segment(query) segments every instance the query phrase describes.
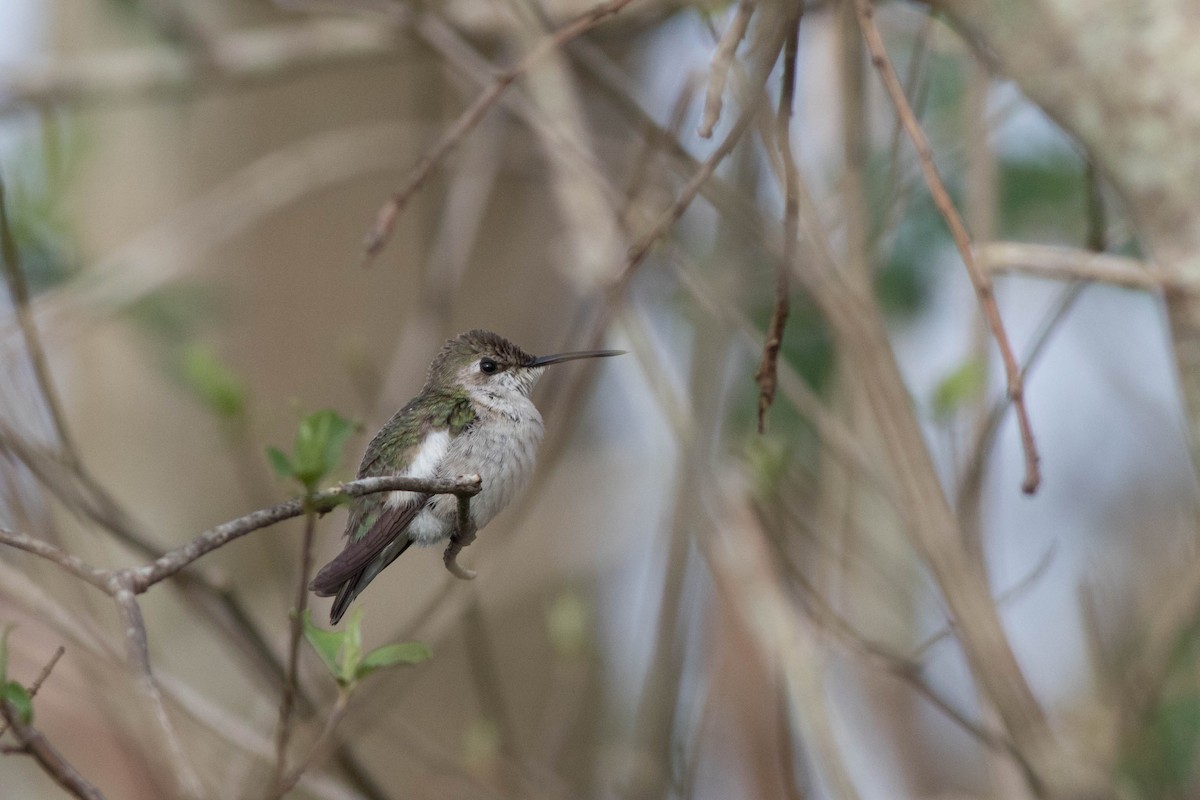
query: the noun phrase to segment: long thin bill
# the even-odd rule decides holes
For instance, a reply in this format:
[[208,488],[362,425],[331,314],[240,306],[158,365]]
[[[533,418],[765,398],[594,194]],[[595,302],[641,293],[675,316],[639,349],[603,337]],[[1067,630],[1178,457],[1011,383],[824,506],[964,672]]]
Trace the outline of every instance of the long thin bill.
[[616,350],[596,350],[594,351],[585,351],[565,353],[538,357],[526,366],[531,367],[540,367],[572,360],[590,358],[610,357],[625,354],[626,351]]

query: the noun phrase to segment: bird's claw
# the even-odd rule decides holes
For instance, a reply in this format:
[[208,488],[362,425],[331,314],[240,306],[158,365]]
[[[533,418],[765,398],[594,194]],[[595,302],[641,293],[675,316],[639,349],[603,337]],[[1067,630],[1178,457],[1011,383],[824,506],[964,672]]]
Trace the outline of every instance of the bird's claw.
[[464,580],[472,580],[476,577],[477,573],[458,564],[457,557],[460,552],[474,541],[476,534],[476,527],[470,516],[469,510],[470,496],[460,495],[458,499],[458,509],[457,526],[444,553],[443,560],[448,571],[457,578]]

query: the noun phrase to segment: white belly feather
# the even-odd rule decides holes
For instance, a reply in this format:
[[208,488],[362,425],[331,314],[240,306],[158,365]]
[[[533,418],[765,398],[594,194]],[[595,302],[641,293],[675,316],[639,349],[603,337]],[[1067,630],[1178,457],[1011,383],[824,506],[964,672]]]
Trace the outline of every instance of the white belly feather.
[[[483,480],[483,489],[471,502],[471,514],[477,528],[481,529],[513,500],[528,483],[534,469],[536,452],[543,435],[541,416],[531,402],[522,397],[523,403],[479,404],[476,424],[454,438],[445,431],[433,432],[427,437],[404,475],[423,478],[449,478],[467,474],[479,474]],[[432,544],[450,537],[456,523],[457,500],[449,494],[432,497],[410,525],[407,535],[418,544]],[[396,491],[389,494],[388,505],[397,505],[414,500],[416,493]]]

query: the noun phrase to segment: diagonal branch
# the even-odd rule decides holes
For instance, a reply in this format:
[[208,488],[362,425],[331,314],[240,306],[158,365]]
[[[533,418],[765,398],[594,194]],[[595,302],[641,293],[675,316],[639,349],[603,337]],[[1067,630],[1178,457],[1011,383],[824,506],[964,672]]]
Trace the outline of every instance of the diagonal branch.
[[1018,420],[1025,459],[1025,475],[1021,489],[1028,494],[1036,493],[1041,480],[1037,447],[1024,399],[1023,377],[999,313],[990,276],[976,263],[969,233],[955,207],[936,166],[928,139],[905,96],[903,86],[887,54],[885,46],[874,20],[874,10],[869,0],[854,0],[859,23],[874,66],[878,71],[906,132],[917,152],[919,162],[933,201],[946,222],[975,290],[983,316],[999,349],[1007,378],[1007,390]]
[[[65,647],[60,645],[34,681],[28,686],[28,693],[31,699],[36,696],[42,685],[65,652]],[[7,720],[0,721],[0,738],[7,731],[9,726]]]
[[406,182],[379,210],[373,223],[364,240],[364,263],[367,263],[385,247],[404,209],[415,194],[425,185],[435,168],[478,124],[483,117],[501,98],[514,82],[544,59],[607,18],[616,14],[633,0],[610,0],[594,7],[549,35],[513,67],[497,75],[492,84],[476,97],[432,148],[423,154],[411,171]]
[[737,48],[744,38],[757,4],[755,0],[740,0],[726,31],[722,35],[714,52],[706,96],[702,121],[697,132],[700,137],[710,139],[722,113],[724,91]]
[[164,555],[150,564],[133,570],[134,590],[140,594],[150,586],[175,574],[195,560],[235,539],[259,529],[304,514],[307,502],[320,511],[329,510],[344,499],[390,490],[413,491],[434,494],[451,494],[471,496],[480,492],[481,484],[478,476],[461,477],[453,480],[422,480],[398,476],[385,476],[357,480],[315,493],[309,498],[295,498],[272,507],[259,510],[217,526],[195,537],[191,542]]
[[18,322],[25,341],[25,349],[33,369],[38,388],[49,412],[64,456],[71,465],[77,464],[78,458],[65,419],[61,401],[52,378],[39,331],[30,308],[30,292],[8,214],[8,199],[4,181],[0,177],[0,256],[12,303],[15,308]]
[[18,711],[6,700],[0,700],[0,713],[21,746],[8,752],[23,752],[34,758],[45,772],[62,788],[81,800],[104,800],[104,795],[86,780],[70,762],[55,748],[49,742],[41,731],[23,722]]

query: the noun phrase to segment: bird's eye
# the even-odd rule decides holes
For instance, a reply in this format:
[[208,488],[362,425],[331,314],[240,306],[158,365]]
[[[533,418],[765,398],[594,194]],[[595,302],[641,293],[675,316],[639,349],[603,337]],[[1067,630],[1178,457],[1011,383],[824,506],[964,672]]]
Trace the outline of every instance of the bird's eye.
[[479,363],[480,371],[486,374],[493,374],[498,370],[498,366],[496,362],[489,358],[483,358]]

